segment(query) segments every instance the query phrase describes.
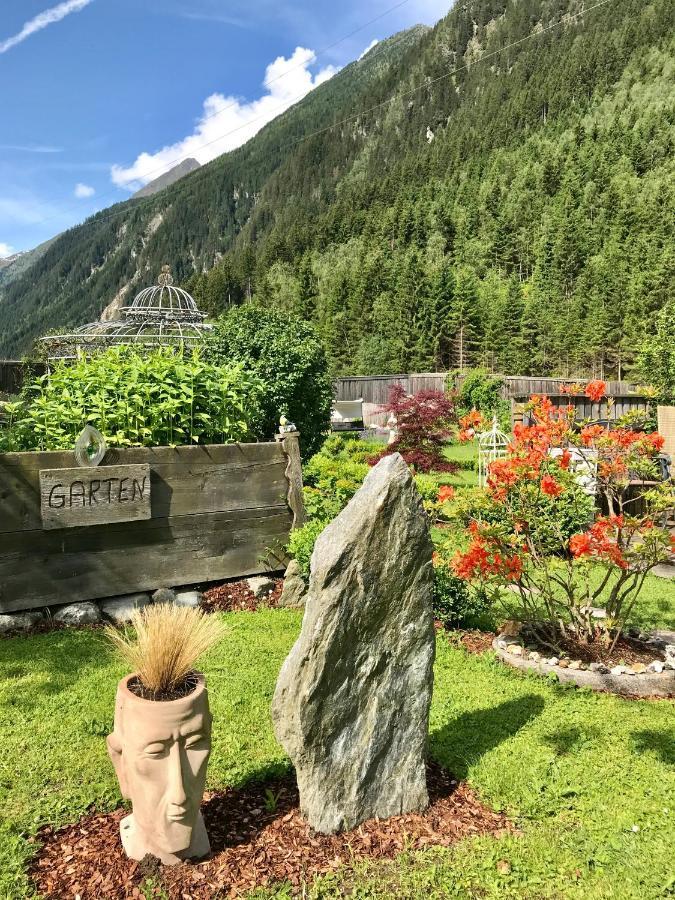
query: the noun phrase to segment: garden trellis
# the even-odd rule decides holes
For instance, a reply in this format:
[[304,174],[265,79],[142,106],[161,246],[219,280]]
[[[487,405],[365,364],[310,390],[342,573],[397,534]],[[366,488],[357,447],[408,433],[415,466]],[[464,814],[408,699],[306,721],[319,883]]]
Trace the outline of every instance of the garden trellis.
[[478,435],[478,444],[479,448],[478,459],[478,482],[480,487],[485,487],[490,465],[496,460],[505,456],[509,442],[509,438],[504,432],[499,429],[497,417],[495,414],[491,429]]
[[69,334],[48,335],[41,340],[47,348],[49,359],[74,358],[83,354],[87,355],[114,345],[137,345],[145,347],[167,346],[191,348],[200,345],[213,327],[205,323],[206,314],[199,310],[193,297],[186,291],[174,285],[169,266],[164,265],[157,284],[143,289],[134,299],[130,306],[122,308],[120,318],[111,322],[102,320],[82,326]]

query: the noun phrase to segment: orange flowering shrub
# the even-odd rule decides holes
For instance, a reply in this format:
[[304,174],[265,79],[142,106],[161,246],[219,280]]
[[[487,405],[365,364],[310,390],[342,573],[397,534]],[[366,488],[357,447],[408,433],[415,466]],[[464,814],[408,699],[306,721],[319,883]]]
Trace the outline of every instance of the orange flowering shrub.
[[[574,418],[574,406],[557,407],[545,396],[532,396],[529,404],[532,420],[530,425],[517,425],[505,457],[491,463],[487,481],[488,507],[481,510],[481,518],[468,522],[468,548],[453,557],[455,575],[494,592],[511,585],[520,599],[520,615],[551,647],[567,628],[591,641],[599,636],[617,639],[635,605],[647,572],[673,552],[672,541],[664,524],[666,511],[674,505],[673,485],[660,481],[655,460],[664,443],[660,435],[587,423],[580,428]],[[593,481],[606,514],[594,507],[579,478],[583,470],[586,486]],[[604,382],[591,382],[585,390],[596,403],[604,396]],[[589,566],[601,565],[606,571],[598,586],[591,588]],[[602,602],[607,613],[604,621],[593,618],[590,610]]]

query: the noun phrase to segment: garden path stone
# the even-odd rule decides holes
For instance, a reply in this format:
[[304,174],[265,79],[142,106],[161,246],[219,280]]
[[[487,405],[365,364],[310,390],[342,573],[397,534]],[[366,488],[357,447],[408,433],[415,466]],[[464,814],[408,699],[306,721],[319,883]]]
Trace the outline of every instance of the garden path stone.
[[102,617],[101,613],[95,602],[84,601],[66,605],[61,607],[54,613],[53,617],[55,621],[68,626],[77,626],[97,623],[101,621]]
[[28,630],[39,622],[44,618],[42,612],[38,611],[28,611],[28,612],[5,614],[0,614],[0,634],[18,630],[23,631]]
[[294,608],[299,608],[305,605],[305,595],[307,590],[307,586],[301,575],[299,566],[296,560],[291,560],[286,570],[283,585],[282,593],[278,603],[279,607]]
[[399,454],[391,454],[376,464],[348,505],[319,536],[312,557],[306,607],[300,635],[283,666],[276,687],[272,710],[275,733],[295,765],[303,813],[313,829],[326,834],[353,828],[368,819],[424,810],[428,803],[424,763],[432,688],[435,641],[432,610],[433,577],[431,541],[422,502],[409,469]]
[[136,609],[140,609],[151,603],[150,597],[146,594],[142,593],[137,593],[100,601],[99,608],[103,615],[115,624],[120,625],[128,623],[131,619],[131,615]]
[[268,595],[276,587],[276,581],[268,576],[255,576],[247,579],[247,583],[249,588],[257,599],[261,599]]

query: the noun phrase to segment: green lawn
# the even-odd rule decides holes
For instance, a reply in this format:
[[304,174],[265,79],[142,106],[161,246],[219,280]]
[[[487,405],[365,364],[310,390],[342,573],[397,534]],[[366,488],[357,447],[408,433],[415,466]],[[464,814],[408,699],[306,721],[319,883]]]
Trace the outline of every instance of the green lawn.
[[[654,898],[675,896],[675,733],[672,701],[632,702],[554,685],[507,670],[490,655],[470,656],[439,636],[430,740],[431,755],[474,786],[486,803],[507,810],[523,832],[517,836],[469,840],[452,850],[404,854],[394,862],[346,869],[311,886],[310,897],[353,897],[608,898]],[[0,642],[0,898],[27,897],[24,865],[33,848],[26,840],[42,824],[75,821],[91,805],[110,810],[120,802],[115,779],[105,751],[105,737],[112,723],[114,692],[123,668],[111,658],[96,631],[64,631]],[[298,631],[301,614],[287,611],[227,614],[228,638],[204,661],[214,715],[214,746],[208,778],[211,788],[263,776],[287,765],[273,736],[269,708],[277,672]],[[511,866],[509,874],[499,874],[496,863],[506,860]],[[288,896],[285,887],[263,896]]]

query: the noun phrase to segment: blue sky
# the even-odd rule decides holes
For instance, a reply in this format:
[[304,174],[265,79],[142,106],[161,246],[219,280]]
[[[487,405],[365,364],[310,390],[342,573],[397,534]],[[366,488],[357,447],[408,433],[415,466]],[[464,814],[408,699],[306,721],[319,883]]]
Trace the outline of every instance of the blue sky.
[[98,210],[120,200],[186,156],[195,156],[201,162],[241,144],[274,116],[361,53],[375,41],[418,22],[432,24],[446,13],[452,0],[261,0],[3,0],[0,17],[0,257],[30,248]]

